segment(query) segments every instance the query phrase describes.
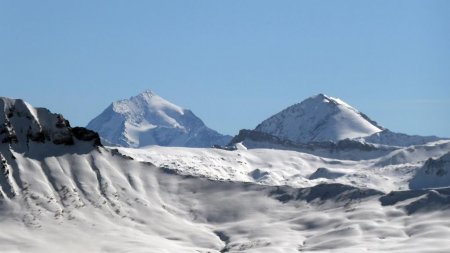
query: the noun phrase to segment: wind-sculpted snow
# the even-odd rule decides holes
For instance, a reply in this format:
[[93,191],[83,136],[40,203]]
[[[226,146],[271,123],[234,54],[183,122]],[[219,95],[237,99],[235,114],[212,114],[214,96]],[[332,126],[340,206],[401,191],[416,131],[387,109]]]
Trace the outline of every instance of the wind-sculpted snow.
[[129,99],[121,100],[113,103],[103,112],[89,123],[87,128],[97,131],[106,143],[128,147],[141,147],[149,145],[174,146],[203,147],[210,147],[213,145],[223,145],[228,143],[231,137],[222,135],[213,130],[208,128],[202,121],[189,110],[182,108],[167,101],[150,91],[146,91]]
[[1,252],[212,252],[299,252],[320,251],[351,252],[363,251],[386,252],[406,252],[445,251],[450,249],[447,239],[450,235],[450,225],[446,218],[450,213],[439,208],[439,202],[433,200],[435,212],[412,211],[403,204],[415,199],[416,195],[389,202],[379,200],[385,195],[380,191],[337,184],[325,184],[304,188],[293,188],[286,186],[269,186],[246,183],[219,181],[170,173],[165,169],[160,169],[148,163],[137,162],[105,148],[99,148],[85,154],[69,154],[38,159],[32,159],[19,153],[12,153],[17,159],[13,161],[6,156],[9,168],[16,176],[9,176],[17,190],[15,197],[4,196],[0,203],[0,224],[4,232],[0,234]]
[[[411,147],[396,149],[389,152],[380,152],[376,150],[366,159],[357,160],[329,158],[318,155],[317,149],[315,154],[284,150],[268,149],[240,149],[232,151],[219,149],[187,148],[173,148],[153,146],[142,149],[118,148],[119,152],[140,161],[146,161],[182,174],[208,178],[213,180],[250,182],[267,185],[289,185],[293,187],[309,187],[324,183],[336,183],[376,189],[385,192],[408,189],[417,182],[429,182],[429,188],[444,186],[450,186],[449,178],[445,177],[440,178],[441,185],[432,183],[438,181],[422,176],[420,169],[429,157],[439,157],[450,151],[450,141],[440,141],[433,143]],[[351,155],[355,157],[365,157],[364,153],[369,151],[351,150]],[[345,152],[339,155],[345,158]],[[433,174],[428,177],[433,178]]]
[[[195,253],[245,252],[450,252],[450,229],[449,214],[450,188],[409,190],[409,186],[416,180],[421,180],[423,171],[432,177],[446,173],[450,141],[443,141],[405,148],[387,149],[380,153],[378,147],[363,152],[375,152],[369,159],[349,160],[322,157],[318,155],[284,150],[248,149],[239,142],[234,151],[206,148],[148,147],[144,149],[121,148],[113,149],[99,145],[98,135],[84,128],[72,128],[62,116],[43,109],[36,109],[19,100],[1,99],[4,113],[0,115],[3,125],[0,147],[0,251],[9,253],[18,252],[109,252],[190,252]],[[426,178],[427,188],[435,188]],[[359,152],[350,144],[353,153]]]

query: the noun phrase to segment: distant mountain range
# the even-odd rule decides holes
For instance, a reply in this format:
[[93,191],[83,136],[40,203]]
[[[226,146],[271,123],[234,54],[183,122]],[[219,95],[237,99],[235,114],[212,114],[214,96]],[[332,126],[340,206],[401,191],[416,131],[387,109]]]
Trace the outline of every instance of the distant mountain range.
[[[294,106],[305,111],[290,109],[265,121],[254,130],[243,131],[234,139],[243,138],[233,151],[211,148],[163,147],[132,148],[103,146],[97,133],[82,127],[72,127],[67,119],[44,108],[35,108],[20,99],[0,98],[0,225],[4,232],[0,234],[1,252],[198,252],[315,252],[319,251],[350,252],[370,251],[381,252],[397,252],[399,248],[407,252],[449,252],[450,225],[447,221],[450,214],[450,141],[446,140],[408,147],[374,144],[367,141],[401,144],[406,140],[418,142],[432,140],[437,137],[415,137],[389,132],[339,100],[320,95]],[[137,146],[152,143],[174,145],[213,144],[217,139],[200,137],[194,133],[205,132],[224,137],[209,129],[189,111],[176,106],[148,91],[131,99],[113,103],[99,119],[98,126],[110,131],[103,132],[103,137],[116,136],[126,144]],[[249,147],[274,147],[278,149],[245,149]],[[281,149],[307,150],[307,152],[286,151]]]
[[344,140],[349,141],[389,146],[402,146],[418,145],[442,139],[434,136],[414,136],[393,132],[383,127],[363,113],[341,100],[322,94],[315,95],[297,104],[291,106],[263,121],[253,130],[242,131],[232,139],[231,136],[224,135],[207,127],[192,111],[185,109],[170,102],[150,91],[146,91],[136,96],[114,102],[99,115],[90,122],[86,127],[99,133],[104,143],[108,145],[114,145],[126,147],[142,147],[150,145],[187,147],[204,147],[231,145],[242,142],[252,148],[267,148],[267,147],[298,150],[296,146],[315,143],[338,143]]

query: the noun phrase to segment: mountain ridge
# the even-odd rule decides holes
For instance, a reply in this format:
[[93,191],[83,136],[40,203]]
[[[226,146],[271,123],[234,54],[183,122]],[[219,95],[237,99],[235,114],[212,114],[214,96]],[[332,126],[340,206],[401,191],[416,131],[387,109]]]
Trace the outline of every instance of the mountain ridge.
[[0,122],[4,122],[0,126],[0,142],[9,144],[10,147],[18,151],[28,151],[35,145],[52,143],[50,144],[70,146],[80,141],[91,142],[93,147],[102,145],[98,134],[90,130],[80,127],[71,127],[70,123],[62,114],[54,113],[45,108],[36,108],[21,99],[16,99],[0,97]]

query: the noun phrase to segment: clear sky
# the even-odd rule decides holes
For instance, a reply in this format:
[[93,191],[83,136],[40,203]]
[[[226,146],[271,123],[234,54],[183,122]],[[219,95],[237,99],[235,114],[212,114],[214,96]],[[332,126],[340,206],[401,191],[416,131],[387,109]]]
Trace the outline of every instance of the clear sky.
[[223,133],[236,134],[239,129],[255,127],[259,122],[286,107],[318,93],[341,98],[384,126],[392,130],[412,134],[450,136],[450,1],[379,0],[353,1],[285,0],[281,1],[245,0],[214,1],[210,0],[108,1],[18,1],[0,0],[0,96],[23,98],[35,106],[46,107],[55,112],[61,112],[75,125],[85,125],[115,100],[132,96],[149,89],[172,102],[193,111],[210,127]]

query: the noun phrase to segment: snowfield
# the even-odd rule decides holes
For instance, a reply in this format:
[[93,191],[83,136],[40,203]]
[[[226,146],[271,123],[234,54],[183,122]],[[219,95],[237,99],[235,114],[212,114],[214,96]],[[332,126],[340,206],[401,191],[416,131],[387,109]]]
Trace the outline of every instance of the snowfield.
[[[150,162],[158,166],[173,170],[180,174],[204,177],[215,180],[249,182],[267,185],[288,185],[294,187],[309,187],[325,183],[338,183],[363,188],[370,188],[385,192],[409,189],[409,184],[418,169],[422,167],[427,159],[431,157],[437,158],[446,154],[450,149],[450,141],[439,141],[423,145],[402,148],[383,154],[376,151],[372,152],[379,157],[365,160],[351,160],[327,158],[316,155],[293,151],[272,149],[249,149],[241,148],[235,151],[207,148],[187,148],[151,146],[139,149],[125,148],[117,148],[119,152],[140,161]],[[450,186],[450,180],[445,178],[439,187]],[[362,157],[368,154],[363,154],[371,151],[361,151],[359,155],[354,152],[351,156]],[[430,177],[428,184],[426,188],[433,188],[433,176]]]
[[8,161],[13,174],[10,180],[15,197],[1,200],[0,224],[3,231],[0,236],[2,252],[204,252],[363,252],[445,252],[449,250],[450,227],[448,205],[449,191],[396,192],[387,194],[374,190],[337,184],[322,184],[312,187],[302,188],[280,187],[228,181],[215,181],[204,178],[179,175],[170,170],[156,167],[150,164],[129,159],[109,149],[96,148],[88,152],[68,149],[65,155],[43,157],[39,159],[27,157],[19,153],[12,153],[16,158],[16,162]]
[[406,147],[368,147],[362,144],[342,150],[334,148],[309,149],[308,153],[285,150],[263,149],[249,149],[238,143],[235,151],[207,148],[183,148],[151,146],[140,149],[108,147],[101,146],[99,134],[84,128],[72,127],[62,116],[41,108],[35,108],[21,100],[0,98],[0,233],[0,251],[8,253],[25,252],[41,253],[72,252],[155,252],[180,252],[203,253],[248,252],[450,252],[450,162],[450,141],[444,140]]

